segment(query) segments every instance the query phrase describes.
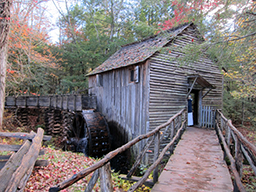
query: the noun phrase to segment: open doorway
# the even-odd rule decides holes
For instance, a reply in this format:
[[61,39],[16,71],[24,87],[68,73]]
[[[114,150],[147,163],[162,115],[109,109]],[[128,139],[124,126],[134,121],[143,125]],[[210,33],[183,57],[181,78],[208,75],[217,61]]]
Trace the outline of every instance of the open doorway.
[[190,94],[192,98],[192,104],[193,114],[193,118],[194,126],[199,126],[199,96],[200,90],[193,89]]

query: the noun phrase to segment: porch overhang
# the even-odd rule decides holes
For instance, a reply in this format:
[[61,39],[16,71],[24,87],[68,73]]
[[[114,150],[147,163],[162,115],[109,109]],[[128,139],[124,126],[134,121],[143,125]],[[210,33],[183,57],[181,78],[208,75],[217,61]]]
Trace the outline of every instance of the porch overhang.
[[187,77],[188,79],[189,87],[188,85],[189,91],[187,95],[188,96],[191,92],[195,85],[200,86],[200,89],[204,89],[206,88],[210,89],[202,96],[202,98],[206,96],[211,90],[217,88],[201,76],[198,74],[192,74]]

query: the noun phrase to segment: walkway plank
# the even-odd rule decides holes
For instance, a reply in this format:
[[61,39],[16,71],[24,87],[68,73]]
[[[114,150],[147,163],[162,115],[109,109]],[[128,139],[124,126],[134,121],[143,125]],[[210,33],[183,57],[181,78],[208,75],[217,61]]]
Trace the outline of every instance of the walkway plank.
[[154,192],[201,192],[205,191],[224,192],[228,192],[233,191],[233,187],[230,175],[226,164],[223,158],[223,153],[216,134],[214,130],[209,130],[191,127],[188,127],[184,133],[176,148],[174,152],[160,176],[158,182],[156,183],[151,191]]

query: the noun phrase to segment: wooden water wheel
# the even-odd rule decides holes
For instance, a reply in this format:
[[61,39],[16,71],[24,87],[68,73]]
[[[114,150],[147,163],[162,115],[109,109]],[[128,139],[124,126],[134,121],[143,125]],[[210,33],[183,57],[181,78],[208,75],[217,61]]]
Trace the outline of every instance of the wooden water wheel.
[[76,151],[83,152],[90,156],[95,157],[100,157],[109,152],[110,148],[110,134],[108,125],[104,117],[99,112],[95,112],[91,110],[87,110],[86,112],[85,110],[81,113],[76,113],[74,116],[72,126],[72,133],[69,138],[71,142],[72,143],[76,142]]

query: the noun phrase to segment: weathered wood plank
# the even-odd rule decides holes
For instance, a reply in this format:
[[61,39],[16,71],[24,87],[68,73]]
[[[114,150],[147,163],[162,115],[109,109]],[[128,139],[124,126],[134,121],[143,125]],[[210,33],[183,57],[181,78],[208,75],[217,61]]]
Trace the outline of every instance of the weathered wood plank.
[[82,96],[80,95],[76,95],[75,104],[76,111],[82,111]]
[[24,155],[25,154],[27,153],[31,145],[31,142],[27,140],[22,146],[18,152],[13,154],[8,161],[5,166],[1,169],[0,174],[0,191],[5,191],[10,180],[14,172],[16,171],[17,167],[19,167],[21,163],[21,161]]
[[[158,132],[154,135],[154,157],[153,162],[154,162],[158,159],[160,150],[160,131]],[[158,166],[157,164],[153,172],[153,181],[155,184],[158,180]]]
[[[23,188],[24,184],[23,182],[25,182],[30,175],[32,171],[33,167],[38,156],[40,150],[41,144],[43,137],[44,130],[40,128],[39,128],[37,132],[37,134],[33,139],[31,146],[26,154],[23,158],[20,165],[16,170],[9,181],[7,186],[6,191],[15,191],[20,189]],[[25,180],[23,179],[26,178]]]
[[38,107],[39,105],[39,101],[38,96],[28,96],[30,97],[26,97],[26,103],[27,101],[26,105],[29,106]]
[[107,164],[100,168],[100,180],[101,192],[113,192],[113,187],[111,175],[111,170],[110,163],[107,163]]
[[[48,166],[49,162],[48,160],[36,160],[34,167],[35,166],[45,167]],[[0,163],[0,169],[2,169],[6,164],[8,160],[8,159],[4,160],[1,160]]]
[[243,153],[250,165],[254,172],[254,175],[256,175],[256,167],[253,162],[251,158],[248,153],[242,145],[241,144],[241,148]]
[[47,96],[20,96],[16,97],[12,96],[6,97],[5,106],[6,107],[36,107],[50,107],[60,109],[64,109],[64,110],[68,109],[72,111],[80,111],[83,109],[96,109],[96,97],[94,96],[82,95],[51,95]]
[[[0,151],[12,151],[16,152],[23,146],[21,145],[1,145],[0,143]],[[45,153],[45,149],[41,149],[39,153],[39,155],[44,155]],[[12,157],[8,155],[6,156],[1,156],[0,157],[1,160],[2,158],[3,157],[3,159],[9,158]]]
[[95,170],[95,171],[92,176],[84,192],[91,192],[95,185],[99,177],[99,169]]
[[9,96],[5,98],[5,106],[16,106],[16,98],[13,96]]
[[[0,132],[0,136],[7,137],[12,137],[21,139],[25,139],[32,140],[35,136],[36,135],[33,131],[33,133],[15,132],[16,133],[7,132]],[[51,140],[52,136],[50,136],[44,135],[43,138],[44,141],[48,141]],[[0,145],[1,146],[0,148],[4,145]]]
[[22,145],[10,145],[0,144],[0,151],[15,151],[15,152],[19,150],[20,149]]
[[39,106],[42,107],[49,107],[50,105],[50,97],[48,96],[40,96],[39,99]]
[[185,191],[183,192],[192,191],[200,191],[229,192],[233,191],[232,180],[228,169],[223,158],[223,153],[221,147],[217,138],[215,130],[207,129],[203,129],[191,127],[188,127],[183,134],[181,139],[175,148],[175,152],[170,158],[159,178],[159,182],[155,184],[151,191],[152,192],[156,192]]

